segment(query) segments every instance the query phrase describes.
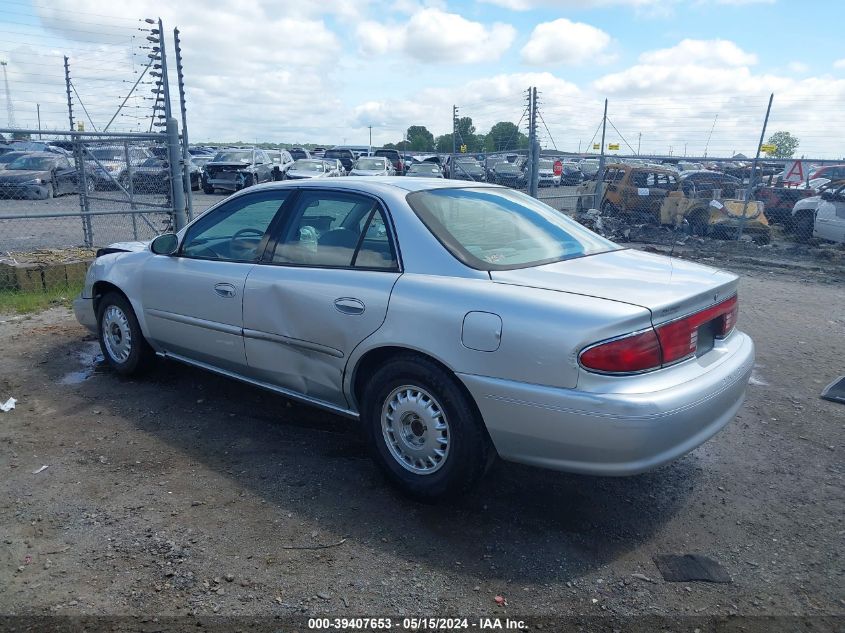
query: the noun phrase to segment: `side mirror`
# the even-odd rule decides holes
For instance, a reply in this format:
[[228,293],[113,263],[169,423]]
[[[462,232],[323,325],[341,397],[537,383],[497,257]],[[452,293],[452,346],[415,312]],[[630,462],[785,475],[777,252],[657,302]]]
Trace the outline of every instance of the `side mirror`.
[[153,253],[159,255],[172,255],[178,250],[178,237],[173,233],[167,233],[157,236],[151,243],[150,248]]

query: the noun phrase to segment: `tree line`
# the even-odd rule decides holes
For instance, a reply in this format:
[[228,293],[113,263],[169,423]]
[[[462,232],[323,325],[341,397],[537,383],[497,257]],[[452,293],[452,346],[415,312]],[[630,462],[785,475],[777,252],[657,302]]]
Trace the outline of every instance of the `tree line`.
[[412,125],[407,129],[404,140],[384,144],[384,148],[406,151],[449,153],[455,148],[459,151],[464,144],[468,153],[508,151],[528,148],[528,137],[512,122],[503,121],[495,123],[487,133],[478,133],[471,117],[460,117],[457,123],[457,138],[453,140],[453,133],[448,133],[436,137],[423,125]]

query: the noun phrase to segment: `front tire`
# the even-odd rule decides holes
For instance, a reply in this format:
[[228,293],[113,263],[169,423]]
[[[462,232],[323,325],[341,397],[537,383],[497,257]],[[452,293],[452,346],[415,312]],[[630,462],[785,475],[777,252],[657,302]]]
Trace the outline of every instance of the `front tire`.
[[150,368],[155,358],[154,352],[145,339],[138,323],[135,313],[126,297],[116,292],[110,292],[101,299],[98,308],[98,334],[100,346],[106,362],[121,375],[128,376],[140,374]]
[[464,493],[476,485],[494,459],[495,451],[474,403],[452,375],[430,360],[412,355],[396,357],[378,369],[368,381],[362,400],[362,422],[373,457],[391,484],[415,499],[430,502]]

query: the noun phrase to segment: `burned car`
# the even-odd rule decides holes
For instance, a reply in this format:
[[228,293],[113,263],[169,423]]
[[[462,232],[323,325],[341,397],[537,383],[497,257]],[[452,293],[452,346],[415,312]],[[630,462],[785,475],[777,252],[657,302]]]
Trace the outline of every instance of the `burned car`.
[[218,190],[230,192],[237,191],[255,184],[273,181],[274,163],[264,150],[253,148],[239,149],[220,150],[204,167],[201,178],[201,184],[204,193],[211,194]]

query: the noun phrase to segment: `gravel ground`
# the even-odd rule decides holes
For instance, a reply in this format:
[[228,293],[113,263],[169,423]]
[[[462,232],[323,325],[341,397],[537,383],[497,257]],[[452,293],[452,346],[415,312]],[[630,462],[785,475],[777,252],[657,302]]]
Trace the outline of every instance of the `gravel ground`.
[[[18,408],[0,415],[0,614],[317,615],[670,615],[674,616],[791,615],[845,617],[843,570],[843,458],[845,407],[819,399],[819,391],[841,373],[845,342],[845,285],[818,273],[743,269],[740,326],[755,338],[759,357],[746,403],[735,421],[708,443],[671,465],[641,476],[616,479],[569,475],[498,462],[477,492],[444,506],[421,506],[396,495],[382,480],[350,422],[201,371],[163,362],[144,380],[124,380],[94,362],[98,346],[62,307],[31,317],[0,317],[0,401],[14,395]],[[668,553],[702,553],[723,564],[733,583],[664,582],[652,557]]]

